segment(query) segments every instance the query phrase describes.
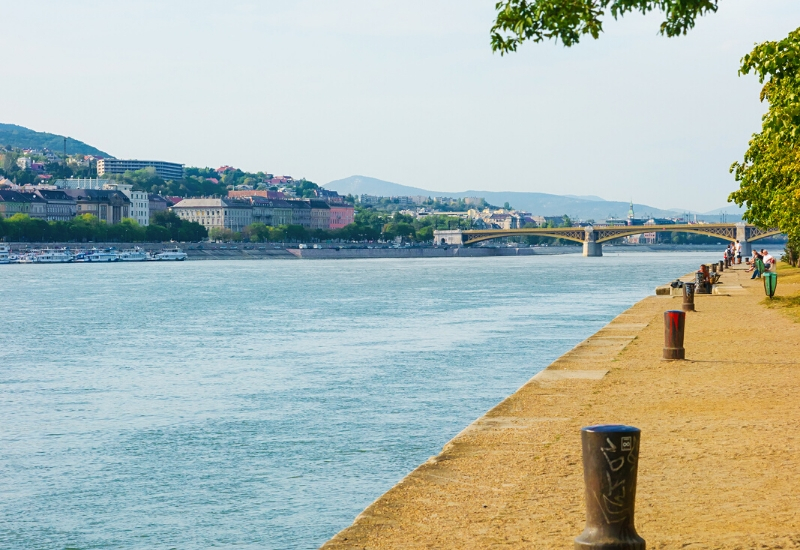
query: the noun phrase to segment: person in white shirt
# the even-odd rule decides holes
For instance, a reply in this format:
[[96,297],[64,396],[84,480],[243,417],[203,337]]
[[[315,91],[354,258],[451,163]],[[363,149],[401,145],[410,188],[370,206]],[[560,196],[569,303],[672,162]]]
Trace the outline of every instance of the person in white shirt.
[[762,249],[761,254],[762,252],[762,261],[764,262],[766,271],[771,271],[775,263],[775,258],[770,255],[766,249]]
[[741,252],[742,246],[738,239],[737,241],[736,239],[734,246],[735,252],[736,263],[739,264],[741,263]]

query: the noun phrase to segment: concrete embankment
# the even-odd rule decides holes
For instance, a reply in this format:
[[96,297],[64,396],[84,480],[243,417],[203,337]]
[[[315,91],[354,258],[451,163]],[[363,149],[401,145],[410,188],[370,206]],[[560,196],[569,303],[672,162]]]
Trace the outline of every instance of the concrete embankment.
[[[439,454],[420,466],[360,514],[354,522],[322,547],[326,549],[488,548],[571,549],[573,538],[583,531],[585,515],[580,427],[601,423],[625,423],[642,429],[635,524],[650,549],[707,549],[800,548],[800,475],[800,448],[798,398],[800,391],[800,325],[779,311],[763,307],[764,288],[741,269],[724,271],[720,295],[696,295],[697,312],[686,315],[686,361],[661,361],[664,338],[663,311],[680,308],[681,297],[652,296],[642,300],[561,358],[451,440]],[[779,283],[778,294],[790,295],[800,290],[800,284]]]

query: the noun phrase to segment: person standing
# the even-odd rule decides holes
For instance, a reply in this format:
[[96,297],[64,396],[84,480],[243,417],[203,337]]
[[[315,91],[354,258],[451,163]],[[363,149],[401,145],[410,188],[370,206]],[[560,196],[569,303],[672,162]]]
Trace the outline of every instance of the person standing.
[[742,246],[738,239],[736,240],[734,245],[734,249],[736,262],[737,264],[741,264],[742,258],[741,254]]

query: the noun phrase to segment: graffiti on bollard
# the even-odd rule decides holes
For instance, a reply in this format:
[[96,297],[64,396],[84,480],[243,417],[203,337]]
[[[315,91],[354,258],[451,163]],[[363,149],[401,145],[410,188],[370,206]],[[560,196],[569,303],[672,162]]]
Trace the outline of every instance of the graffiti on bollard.
[[586,512],[586,525],[582,534],[575,539],[574,546],[575,550],[645,550],[647,544],[636,532],[634,520],[640,434],[639,428],[622,425],[599,425],[582,428],[581,432],[585,488]]
[[663,352],[663,358],[671,360],[681,360],[685,359],[684,339],[685,323],[686,314],[683,311],[672,310],[664,312],[665,336],[665,342]]
[[685,312],[691,312],[695,311],[694,297],[695,291],[695,283],[684,283],[683,290],[683,297],[682,310]]

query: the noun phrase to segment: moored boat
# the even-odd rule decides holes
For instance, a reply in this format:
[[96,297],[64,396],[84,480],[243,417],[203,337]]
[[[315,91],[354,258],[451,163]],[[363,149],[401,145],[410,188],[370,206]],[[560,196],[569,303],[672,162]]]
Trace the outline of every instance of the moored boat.
[[73,254],[68,250],[45,249],[33,253],[32,259],[34,263],[67,263],[73,261]]
[[119,254],[112,249],[99,250],[95,248],[85,254],[84,258],[84,262],[116,262],[120,260]]
[[182,261],[186,259],[188,255],[184,252],[178,248],[174,248],[170,249],[166,249],[154,255],[152,259],[159,261]]
[[4,245],[0,245],[0,264],[10,264],[10,250],[8,246]]
[[122,251],[119,255],[119,261],[145,261],[150,259],[150,254],[139,247],[135,247],[135,248],[127,250]]

